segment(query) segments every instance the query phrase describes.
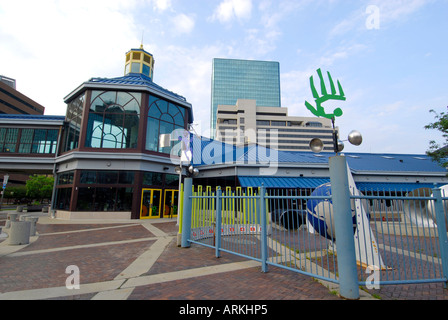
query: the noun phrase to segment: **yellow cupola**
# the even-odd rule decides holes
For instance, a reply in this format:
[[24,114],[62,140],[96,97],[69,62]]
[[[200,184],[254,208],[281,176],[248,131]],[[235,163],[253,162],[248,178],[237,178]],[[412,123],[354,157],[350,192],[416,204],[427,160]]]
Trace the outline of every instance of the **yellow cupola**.
[[125,72],[124,71],[125,76],[132,73],[137,74],[142,74],[148,77],[153,81],[154,60],[153,55],[149,53],[143,49],[143,45],[141,44],[140,49],[132,49],[126,53]]

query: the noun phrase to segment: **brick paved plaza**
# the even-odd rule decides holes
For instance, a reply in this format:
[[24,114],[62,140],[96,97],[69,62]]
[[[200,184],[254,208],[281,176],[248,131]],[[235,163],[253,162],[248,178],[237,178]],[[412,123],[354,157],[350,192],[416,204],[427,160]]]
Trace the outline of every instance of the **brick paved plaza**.
[[[37,236],[31,237],[30,244],[18,246],[8,245],[8,238],[2,237],[0,241],[0,299],[59,299],[75,299],[79,300],[102,299],[127,300],[236,300],[240,301],[251,300],[265,301],[272,300],[341,300],[334,285],[329,287],[308,276],[269,266],[269,273],[262,273],[260,263],[226,253],[217,260],[212,249],[196,245],[186,248],[178,247],[176,241],[177,228],[175,220],[164,219],[149,221],[96,222],[80,221],[63,221],[41,216],[37,225]],[[362,290],[362,299],[403,300],[448,300],[448,291],[440,284],[384,286],[379,290],[371,291],[372,296]],[[66,289],[66,280],[70,275],[65,269],[72,265],[79,267],[80,289]],[[6,214],[2,214],[0,225],[4,225]]]

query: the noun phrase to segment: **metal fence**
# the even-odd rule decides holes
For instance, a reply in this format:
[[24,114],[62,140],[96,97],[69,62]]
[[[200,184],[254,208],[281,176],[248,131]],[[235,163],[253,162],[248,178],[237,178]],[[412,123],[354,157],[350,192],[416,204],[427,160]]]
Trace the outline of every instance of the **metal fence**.
[[[209,187],[195,187],[191,195],[191,226],[187,242],[212,247],[218,257],[224,251],[262,262],[262,270],[267,272],[269,264],[301,273],[330,282],[340,283],[337,242],[334,236],[335,232],[331,192],[316,195],[313,189],[297,189],[293,190],[256,188],[215,190]],[[352,192],[350,198],[353,215],[353,241],[355,245],[357,266],[356,271],[359,285],[387,285],[432,282],[447,282],[448,269],[447,214],[448,192],[436,188],[432,189],[419,189],[412,192],[397,190],[369,190],[359,194]]]

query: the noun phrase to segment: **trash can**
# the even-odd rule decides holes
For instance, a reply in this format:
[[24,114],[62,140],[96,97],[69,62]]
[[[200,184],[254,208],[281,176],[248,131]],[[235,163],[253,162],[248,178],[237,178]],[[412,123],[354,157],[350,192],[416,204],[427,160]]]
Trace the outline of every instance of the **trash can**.
[[36,226],[38,219],[38,217],[28,216],[26,216],[24,220],[25,221],[29,221],[31,223],[30,228],[30,236],[35,236],[36,234]]
[[30,234],[31,222],[29,221],[11,221],[11,225],[9,235],[9,245],[21,245],[28,244],[29,242]]
[[21,214],[18,219],[18,221],[25,221],[25,218],[31,215],[24,213],[26,214]]
[[18,213],[8,213],[7,218],[5,225],[5,229],[6,229],[10,228],[11,224],[11,221],[17,221],[18,219]]

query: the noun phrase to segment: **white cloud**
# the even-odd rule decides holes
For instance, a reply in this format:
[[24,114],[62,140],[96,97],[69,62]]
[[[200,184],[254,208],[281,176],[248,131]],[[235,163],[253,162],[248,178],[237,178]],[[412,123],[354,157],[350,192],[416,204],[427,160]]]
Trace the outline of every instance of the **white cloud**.
[[434,0],[378,0],[376,1],[367,1],[361,6],[352,11],[348,16],[334,26],[332,30],[329,33],[330,36],[337,36],[344,35],[354,30],[367,31],[366,24],[366,20],[369,16],[369,13],[365,11],[370,5],[378,7],[379,11],[378,10],[381,29],[385,28],[392,23],[398,21],[405,21],[410,16],[429,3]]
[[211,18],[212,21],[217,19],[222,23],[228,22],[235,18],[241,20],[248,19],[251,17],[252,9],[252,0],[225,0],[219,4]]
[[331,66],[338,60],[343,59],[347,59],[347,58],[360,52],[367,49],[367,46],[362,44],[355,44],[344,47],[340,47],[333,51],[327,53],[319,59],[319,61],[318,65],[321,66],[326,67]]
[[175,30],[176,33],[181,34],[187,34],[191,33],[194,28],[195,24],[195,21],[193,17],[185,14],[179,14],[172,18],[172,22],[174,26]]
[[2,68],[2,74],[15,78],[17,82],[17,89],[46,108],[45,114],[65,114],[65,106],[63,98],[83,82],[94,76],[118,76],[123,74],[125,52],[140,43],[131,11],[138,5],[138,1],[99,0],[95,1],[70,1],[42,0],[40,1],[7,1],[0,4],[0,34],[1,40],[0,61],[6,62]]
[[171,8],[171,0],[153,0],[153,5],[155,10],[162,11],[164,11],[170,8]]
[[310,68],[309,68],[306,70],[294,70],[287,72],[281,74],[281,91],[282,107],[288,108],[288,114],[292,116],[304,116],[306,117],[311,115],[305,106],[305,100],[311,96],[310,85],[310,76],[316,72]]
[[183,47],[175,45],[166,46],[162,48],[155,48],[153,52],[157,63],[156,67],[155,82],[165,88],[183,96],[193,105],[194,115],[194,123],[199,124],[195,129],[198,133],[202,133],[205,136],[209,136],[211,88],[212,59],[218,57],[227,55],[229,49],[225,44],[219,44],[197,47]]
[[404,19],[418,10],[430,2],[431,0],[381,0],[374,3],[379,7],[380,11],[381,20],[388,21],[386,22],[393,21]]

